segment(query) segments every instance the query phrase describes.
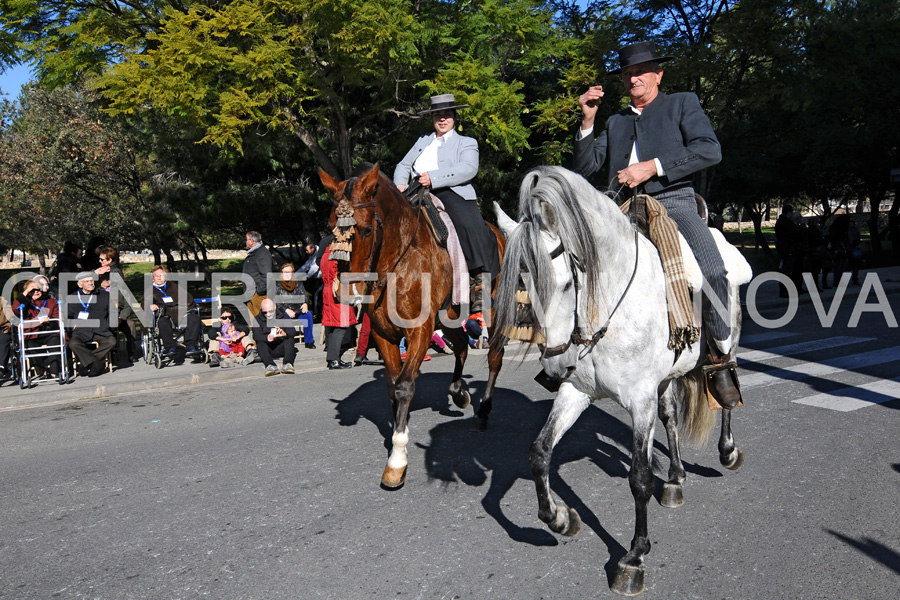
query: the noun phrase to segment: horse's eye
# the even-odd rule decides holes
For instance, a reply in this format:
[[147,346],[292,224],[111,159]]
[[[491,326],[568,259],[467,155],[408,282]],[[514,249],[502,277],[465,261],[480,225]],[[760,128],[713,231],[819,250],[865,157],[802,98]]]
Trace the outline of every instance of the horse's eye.
[[372,227],[366,227],[359,232],[361,237],[366,237],[371,234],[372,231]]
[[564,291],[567,292],[571,289],[573,285],[573,282],[574,281],[570,280],[565,284],[564,289]]

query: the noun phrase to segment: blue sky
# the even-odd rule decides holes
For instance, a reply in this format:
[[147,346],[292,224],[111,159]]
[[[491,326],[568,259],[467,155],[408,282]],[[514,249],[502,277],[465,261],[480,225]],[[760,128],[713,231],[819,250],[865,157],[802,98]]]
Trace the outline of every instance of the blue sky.
[[9,69],[0,75],[0,89],[9,101],[15,98],[19,95],[20,87],[30,79],[30,72],[27,66],[17,66]]

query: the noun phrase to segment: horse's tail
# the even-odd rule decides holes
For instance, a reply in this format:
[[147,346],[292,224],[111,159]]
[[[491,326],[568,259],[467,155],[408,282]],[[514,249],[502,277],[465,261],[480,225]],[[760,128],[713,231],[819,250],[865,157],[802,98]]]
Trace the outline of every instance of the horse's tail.
[[708,441],[709,435],[715,424],[717,411],[710,410],[705,390],[702,369],[697,368],[680,378],[674,383],[677,387],[676,394],[680,397],[679,408],[679,431],[683,440],[689,445],[702,446]]

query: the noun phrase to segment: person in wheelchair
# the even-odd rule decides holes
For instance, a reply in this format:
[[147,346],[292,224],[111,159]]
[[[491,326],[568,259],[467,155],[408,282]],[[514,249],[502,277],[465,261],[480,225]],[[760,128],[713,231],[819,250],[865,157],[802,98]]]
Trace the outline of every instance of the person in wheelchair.
[[184,333],[184,340],[187,355],[192,355],[201,352],[200,340],[201,334],[201,324],[198,311],[192,295],[185,290],[180,289],[176,283],[167,281],[168,269],[161,265],[157,265],[151,271],[153,286],[151,310],[157,315],[156,322],[157,330],[164,349],[163,356],[173,357],[177,352],[177,347],[174,330],[181,321],[182,313],[178,311],[186,311],[186,325]]
[[101,375],[104,371],[106,358],[116,345],[116,338],[110,329],[110,301],[109,294],[104,292],[96,293],[95,273],[89,271],[78,274],[76,293],[71,296],[67,305],[67,325],[69,329],[69,347],[81,363],[79,374],[94,377]]
[[[45,297],[38,282],[31,280],[25,284],[21,300],[16,300],[13,304],[13,313],[21,319],[28,322],[24,327],[24,343],[26,348],[36,348],[49,345],[54,341],[46,335],[39,336],[36,332],[53,330],[58,331],[59,325],[49,319],[60,319],[59,306],[56,300],[48,296]],[[59,375],[61,368],[60,356],[31,357],[30,361],[38,376],[54,378]]]

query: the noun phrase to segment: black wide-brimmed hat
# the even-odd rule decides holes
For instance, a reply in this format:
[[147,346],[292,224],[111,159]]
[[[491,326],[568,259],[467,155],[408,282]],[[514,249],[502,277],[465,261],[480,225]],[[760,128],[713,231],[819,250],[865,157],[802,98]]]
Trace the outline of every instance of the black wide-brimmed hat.
[[431,96],[430,101],[431,101],[431,105],[430,109],[424,110],[419,114],[427,114],[443,110],[451,110],[465,108],[469,107],[469,105],[459,105],[455,104],[454,94],[440,94],[442,95]]
[[646,62],[654,62],[661,63],[672,59],[674,57],[668,56],[657,56],[654,42],[638,42],[625,46],[618,50],[619,56],[620,68],[610,71],[611,74],[618,74],[624,69],[630,66]]

